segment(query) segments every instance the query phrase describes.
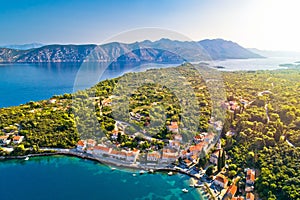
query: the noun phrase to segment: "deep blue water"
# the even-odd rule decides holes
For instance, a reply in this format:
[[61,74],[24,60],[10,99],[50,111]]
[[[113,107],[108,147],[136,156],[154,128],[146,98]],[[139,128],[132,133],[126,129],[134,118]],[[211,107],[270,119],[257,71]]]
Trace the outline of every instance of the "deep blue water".
[[0,161],[0,200],[15,200],[19,199],[30,200],[120,200],[142,200],[159,199],[163,200],[200,199],[200,196],[196,189],[189,189],[189,193],[182,193],[181,188],[189,188],[189,177],[179,174],[171,176],[162,173],[137,175],[133,176],[134,171],[117,170],[113,171],[108,167],[94,162],[77,158],[60,156],[53,156],[49,157],[41,157],[31,158],[27,161],[22,160]]
[[127,72],[139,71],[143,71],[149,68],[154,68],[174,66],[177,65],[167,65],[151,64],[135,66],[127,64],[119,64],[109,65],[106,63],[83,63],[82,65],[74,63],[59,63],[55,64],[0,64],[0,107],[16,106],[17,105],[27,103],[25,102],[47,99],[55,95],[70,93],[79,89],[84,89],[92,86],[101,80],[117,77]]
[[[167,65],[163,64],[151,64],[137,65],[114,63],[116,64],[100,63],[83,63],[83,65],[71,63],[64,64],[58,63],[56,64],[0,64],[0,107],[14,106],[31,101],[46,99],[58,94],[70,93],[75,90],[89,88],[101,80],[117,77],[127,72],[132,72],[143,71],[149,68],[159,68],[164,67],[177,66],[178,64]],[[229,71],[246,70],[257,70],[280,69],[284,68],[278,66],[279,64],[292,63],[300,59],[298,58],[291,58],[281,57],[279,58],[253,59],[235,59],[220,61],[216,61],[210,62],[211,66],[223,66],[226,68],[221,70]]]

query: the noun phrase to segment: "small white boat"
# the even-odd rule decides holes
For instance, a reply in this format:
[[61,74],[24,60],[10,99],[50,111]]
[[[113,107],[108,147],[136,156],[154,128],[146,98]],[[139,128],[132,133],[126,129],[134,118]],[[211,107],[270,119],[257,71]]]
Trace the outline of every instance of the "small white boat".
[[150,168],[149,173],[154,173],[154,171],[155,170],[151,169]]
[[171,176],[173,175],[173,172],[170,171],[169,173],[168,171],[168,175]]
[[24,159],[25,161],[29,160],[29,158],[28,156]]
[[195,185],[194,183],[194,187],[197,188],[201,187],[201,185],[196,183]]
[[188,186],[193,187],[196,185],[191,184]]
[[136,176],[136,174],[131,175],[134,176]]
[[181,192],[187,193],[189,191],[185,188],[181,190],[183,191]]
[[141,175],[145,173],[145,171],[144,170],[140,170],[139,172]]
[[116,170],[116,168],[111,168],[112,171]]

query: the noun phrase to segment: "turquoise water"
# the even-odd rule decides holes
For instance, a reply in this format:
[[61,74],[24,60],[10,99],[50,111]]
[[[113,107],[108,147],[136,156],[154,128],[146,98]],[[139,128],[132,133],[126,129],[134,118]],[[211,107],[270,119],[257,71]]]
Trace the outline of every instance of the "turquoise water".
[[[19,199],[28,200],[104,200],[148,200],[152,199],[159,200],[168,200],[201,199],[196,189],[189,188],[189,193],[183,193],[180,189],[189,187],[189,177],[179,174],[171,176],[161,173],[139,175],[137,172],[126,170],[117,170],[113,171],[107,166],[91,161],[77,158],[61,156],[54,156],[50,157],[41,157],[31,158],[28,161],[20,160],[0,161],[0,200],[15,200]],[[137,173],[134,177],[133,173]]]

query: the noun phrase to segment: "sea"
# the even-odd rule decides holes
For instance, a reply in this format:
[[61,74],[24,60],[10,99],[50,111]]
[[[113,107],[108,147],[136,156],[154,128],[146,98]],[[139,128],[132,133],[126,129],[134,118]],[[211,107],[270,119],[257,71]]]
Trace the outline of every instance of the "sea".
[[[21,199],[26,200],[151,200],[183,200],[202,199],[199,189],[193,188],[189,188],[189,177],[179,174],[175,174],[169,177],[166,173],[144,174],[140,175],[138,171],[123,169],[112,170],[111,167],[92,161],[73,157],[61,156],[52,156],[48,157],[32,157],[28,160],[16,160],[0,161],[0,200],[17,200]],[[188,193],[182,193],[182,188],[190,189]]]
[[[112,171],[109,166],[99,164],[91,161],[71,157],[55,156],[50,157],[43,157],[31,158],[27,161],[21,160],[0,161],[0,200],[28,199],[33,200],[64,200],[68,199],[77,200],[90,200],[94,199],[101,200],[127,200],[151,200],[162,199],[166,200],[193,199],[203,199],[199,191],[192,189],[187,193],[183,193],[181,190],[189,187],[189,177],[179,174],[172,176],[168,176],[162,173],[138,175],[139,172],[122,169]],[[54,95],[58,95],[72,92],[90,87],[102,80],[113,78],[123,75],[123,73],[144,71],[148,69],[178,66],[175,64],[148,64],[138,65],[99,63],[85,63],[81,64],[67,63],[62,63],[52,64],[0,64],[0,107],[16,106],[31,101],[36,101],[50,98]],[[293,63],[300,60],[296,58],[266,58],[262,59],[231,60],[215,61],[209,63],[212,67],[217,66],[221,66],[225,68],[217,70],[229,71],[250,70],[268,70],[283,69],[278,65],[283,64]],[[133,176],[134,172],[138,176]]]

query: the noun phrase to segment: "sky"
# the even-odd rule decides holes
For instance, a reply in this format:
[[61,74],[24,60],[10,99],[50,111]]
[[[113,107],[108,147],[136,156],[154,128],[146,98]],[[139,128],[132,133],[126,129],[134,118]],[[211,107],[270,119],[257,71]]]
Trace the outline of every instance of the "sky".
[[[182,0],[0,0],[0,45],[33,43],[34,42],[46,44],[81,44],[94,43],[99,44],[114,40],[125,42],[132,42],[145,39],[155,40],[164,37],[181,40],[196,40],[220,38],[233,41],[245,47],[267,50],[279,50],[300,51],[300,28],[299,24],[300,14],[300,1],[296,0]],[[131,31],[150,27],[160,30],[167,30],[154,33],[150,30],[138,31]]]

